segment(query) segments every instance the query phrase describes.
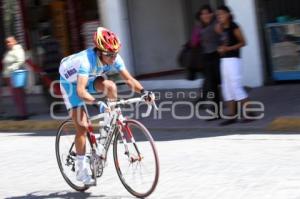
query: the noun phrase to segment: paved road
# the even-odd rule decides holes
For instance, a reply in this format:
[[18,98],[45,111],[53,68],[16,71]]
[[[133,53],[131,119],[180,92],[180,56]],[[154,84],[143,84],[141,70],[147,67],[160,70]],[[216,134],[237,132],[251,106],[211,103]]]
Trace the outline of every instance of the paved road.
[[[280,199],[292,199],[300,198],[300,135],[292,134],[285,135],[257,134],[247,134],[241,135],[192,132],[158,132],[153,135],[156,139],[161,163],[161,174],[159,184],[155,192],[148,198],[159,199],[169,198],[176,199],[204,198],[209,199]],[[78,193],[69,188],[60,175],[56,162],[54,150],[54,135],[50,133],[2,133],[0,135],[0,198],[20,199],[25,198],[87,198],[120,199],[133,198],[122,186],[114,170],[114,163],[110,160],[99,185],[90,189],[85,193]]]

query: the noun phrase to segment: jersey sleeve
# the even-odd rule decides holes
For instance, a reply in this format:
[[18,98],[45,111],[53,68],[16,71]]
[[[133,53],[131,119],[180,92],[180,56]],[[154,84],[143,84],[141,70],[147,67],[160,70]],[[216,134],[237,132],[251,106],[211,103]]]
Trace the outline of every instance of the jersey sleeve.
[[122,70],[126,69],[126,67],[124,61],[120,55],[117,55],[116,62],[115,60],[114,68],[119,72]]
[[78,70],[78,75],[81,76],[86,76],[88,77],[90,73],[90,68],[91,66],[87,58],[83,59],[82,58],[79,69]]
[[87,76],[88,78],[89,74],[89,67],[81,65],[78,70],[78,75],[81,76]]

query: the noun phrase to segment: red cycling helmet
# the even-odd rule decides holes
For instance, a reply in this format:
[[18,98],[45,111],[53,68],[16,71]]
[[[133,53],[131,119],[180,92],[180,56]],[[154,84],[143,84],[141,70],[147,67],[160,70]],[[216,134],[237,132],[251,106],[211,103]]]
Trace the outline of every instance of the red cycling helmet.
[[97,48],[101,51],[116,53],[118,53],[121,47],[121,44],[117,36],[111,31],[107,29],[102,27],[98,27],[96,33],[95,31],[93,40],[96,47]]

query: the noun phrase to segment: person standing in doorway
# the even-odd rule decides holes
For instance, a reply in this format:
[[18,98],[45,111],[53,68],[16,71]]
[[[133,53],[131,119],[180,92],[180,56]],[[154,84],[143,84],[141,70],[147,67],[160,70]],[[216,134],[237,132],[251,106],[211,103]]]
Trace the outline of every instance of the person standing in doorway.
[[3,67],[3,75],[5,83],[9,86],[10,90],[19,113],[19,115],[15,118],[18,120],[24,120],[28,118],[26,106],[25,93],[24,88],[20,87],[21,88],[14,88],[11,82],[11,73],[19,69],[24,65],[25,59],[25,54],[24,50],[21,45],[17,43],[17,41],[14,36],[10,36],[5,39],[7,50],[2,61]]

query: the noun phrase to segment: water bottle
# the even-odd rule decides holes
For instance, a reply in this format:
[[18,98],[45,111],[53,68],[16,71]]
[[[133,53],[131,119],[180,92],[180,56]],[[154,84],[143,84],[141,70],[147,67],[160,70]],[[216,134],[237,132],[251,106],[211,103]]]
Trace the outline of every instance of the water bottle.
[[104,158],[105,154],[105,150],[104,146],[100,143],[98,143],[97,148],[96,154],[101,157]]
[[99,102],[99,112],[100,114],[106,112],[107,108],[108,108],[106,104],[103,102]]
[[100,135],[99,140],[99,145],[103,148],[103,152],[105,150],[103,146],[104,146],[107,136],[109,128],[109,113],[107,111],[108,107],[107,106],[104,102],[100,102],[99,105],[99,112],[100,114],[105,113],[104,116],[103,121],[100,121],[99,124],[100,127],[99,130]]
[[105,147],[104,147],[107,136],[107,134],[105,130],[104,131],[104,127],[100,127],[99,133],[100,133],[98,140],[97,151],[97,155],[98,155],[104,159],[105,157],[105,151],[106,153]]

